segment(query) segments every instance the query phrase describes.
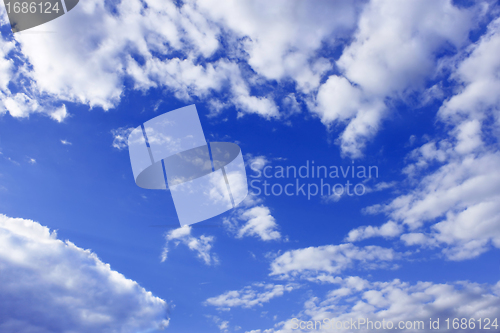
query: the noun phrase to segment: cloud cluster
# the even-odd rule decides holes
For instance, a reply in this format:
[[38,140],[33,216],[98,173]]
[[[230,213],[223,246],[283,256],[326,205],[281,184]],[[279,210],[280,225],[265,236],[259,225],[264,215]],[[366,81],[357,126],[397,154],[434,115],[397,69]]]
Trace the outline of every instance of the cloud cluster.
[[468,49],[461,59],[453,64],[454,71],[452,76],[460,85],[460,89],[440,107],[437,119],[449,127],[448,136],[443,139],[434,139],[413,150],[408,158],[410,162],[403,171],[412,179],[419,179],[416,187],[407,193],[399,196],[387,204],[371,206],[365,210],[369,213],[385,213],[392,219],[380,228],[371,226],[359,228],[350,232],[347,239],[354,241],[376,236],[394,237],[399,235],[404,244],[411,246],[416,245],[426,247],[442,247],[443,252],[450,260],[462,260],[476,257],[493,246],[500,249],[500,176],[497,169],[500,164],[500,154],[496,143],[499,137],[497,127],[499,122],[500,102],[497,91],[500,87],[500,61],[496,55],[500,50],[500,18],[488,25],[487,33],[474,45]]
[[[171,2],[123,0],[111,8],[98,0],[91,0],[80,4],[75,10],[36,29],[56,33],[16,34],[13,40],[4,40],[0,56],[0,88],[3,94],[1,112],[7,112],[16,117],[26,117],[32,112],[44,112],[61,122],[67,115],[60,101],[68,101],[106,109],[115,107],[128,88],[146,91],[153,88],[164,89],[183,101],[206,100],[215,115],[232,104],[240,114],[255,113],[267,119],[280,118],[300,111],[300,105],[304,105],[328,126],[339,125],[343,130],[338,141],[344,155],[361,158],[365,144],[379,131],[382,120],[391,112],[390,100],[405,99],[413,93],[423,93],[427,81],[435,79],[442,63],[465,48],[469,42],[468,35],[483,18],[488,4],[484,1],[468,8],[454,6],[451,0],[423,1],[410,0],[398,5],[389,0],[359,1],[276,1],[271,4],[260,1],[229,1],[223,5],[213,0],[189,0],[177,5]],[[292,83],[293,89],[282,94],[251,92],[274,83]],[[326,56],[332,48],[341,50],[340,57]],[[19,87],[12,93],[7,84],[14,81]],[[14,66],[14,58],[21,60],[21,65]]]
[[[429,282],[420,282],[413,284],[396,280],[385,282],[372,282],[356,277],[348,277],[341,280],[338,287],[328,292],[325,297],[312,297],[305,302],[303,310],[294,317],[300,320],[305,321],[322,321],[326,318],[331,319],[325,323],[329,325],[338,321],[344,322],[364,318],[373,322],[378,321],[392,322],[396,328],[402,320],[403,326],[397,331],[408,332],[420,331],[425,332],[432,331],[429,322],[429,317],[434,321],[440,320],[440,329],[446,331],[446,318],[489,318],[491,323],[500,314],[500,283],[492,285],[463,282],[436,284]],[[296,329],[297,321],[291,318],[278,324],[265,332],[279,333],[308,332],[311,330]],[[356,325],[355,332],[373,332],[374,328]],[[424,329],[406,329],[405,326],[408,321],[413,325],[417,321]],[[320,328],[317,326],[316,332],[331,332],[332,328],[325,325]],[[334,330],[341,332],[351,332],[355,330],[340,328]],[[467,329],[463,332],[473,332],[473,329]]]
[[405,99],[410,93],[423,91],[426,80],[432,79],[439,66],[438,56],[446,51],[453,52],[464,47],[468,41],[468,33],[473,27],[472,17],[476,14],[474,9],[461,9],[453,5],[451,1],[423,1],[413,0],[402,3],[395,3],[389,0],[375,0],[368,3],[362,10],[353,42],[345,48],[337,63],[342,75],[332,75],[319,89],[314,110],[325,124],[346,123],[345,129],[339,138],[339,143],[344,154],[353,157],[361,157],[366,142],[378,132],[382,119],[387,116],[391,105],[385,102],[392,99]]
[[0,299],[0,330],[4,332],[41,332],[41,333],[70,331],[87,332],[135,332],[169,326],[166,314],[166,302],[140,287],[137,283],[112,270],[109,265],[104,263],[91,251],[80,248],[68,241],[64,242],[57,239],[56,233],[34,221],[0,215]]

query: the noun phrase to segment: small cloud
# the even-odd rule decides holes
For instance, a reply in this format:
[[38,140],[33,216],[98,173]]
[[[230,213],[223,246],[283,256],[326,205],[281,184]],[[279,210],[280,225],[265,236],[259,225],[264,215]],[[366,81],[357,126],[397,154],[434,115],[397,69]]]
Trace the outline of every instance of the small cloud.
[[72,143],[66,140],[60,139],[62,140],[60,140],[63,145],[72,145]]
[[278,297],[283,296],[285,292],[289,292],[299,287],[299,285],[292,283],[285,285],[269,283],[268,284],[262,283],[254,283],[253,285],[247,286],[240,290],[236,290],[226,291],[225,293],[218,296],[209,298],[205,301],[205,305],[215,306],[219,309],[223,309],[236,307],[249,308],[256,306],[261,306],[265,303],[267,303],[272,299]]
[[163,102],[164,101],[160,99],[160,100],[155,103],[153,110],[156,112],[159,108],[160,106]]
[[259,238],[264,241],[279,240],[282,236],[278,230],[278,225],[275,219],[271,214],[269,208],[263,205],[259,205],[248,209],[241,209],[236,212],[236,216],[224,219],[223,222],[225,226],[230,232],[235,234],[237,238],[242,238],[245,236],[253,236]]
[[202,235],[199,237],[192,236],[191,233],[192,227],[186,225],[171,231],[165,235],[166,242],[161,257],[161,262],[166,261],[169,250],[169,244],[173,241],[176,246],[181,243],[187,246],[192,251],[196,252],[198,258],[202,260],[207,265],[214,265],[219,263],[217,256],[211,252],[215,237]]
[[36,160],[34,158],[30,158],[28,162],[31,164],[36,164]]
[[62,106],[51,113],[50,112],[50,117],[58,122],[60,122],[64,121],[65,118],[69,116],[65,105],[63,104]]
[[111,131],[112,134],[114,138],[113,141],[112,146],[118,150],[122,150],[128,147],[128,138],[130,134],[130,133],[135,129],[131,127],[129,128],[123,127],[119,128]]

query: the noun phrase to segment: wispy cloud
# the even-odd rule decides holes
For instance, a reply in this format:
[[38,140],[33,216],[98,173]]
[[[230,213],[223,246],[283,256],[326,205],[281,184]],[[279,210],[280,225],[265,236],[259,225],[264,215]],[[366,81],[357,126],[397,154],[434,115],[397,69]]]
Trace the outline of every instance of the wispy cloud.
[[237,307],[250,308],[256,306],[261,306],[276,297],[282,296],[285,292],[289,292],[298,287],[296,284],[286,284],[288,285],[274,284],[256,283],[239,290],[228,291],[221,295],[207,299],[205,304],[215,306],[223,310]]
[[192,236],[191,233],[192,228],[189,226],[184,226],[168,232],[165,236],[166,241],[161,257],[161,262],[166,261],[172,242],[176,246],[180,244],[186,245],[190,250],[195,252],[198,258],[202,260],[207,265],[214,265],[219,263],[217,256],[211,252],[215,238],[212,236],[208,236],[202,235],[199,237]]

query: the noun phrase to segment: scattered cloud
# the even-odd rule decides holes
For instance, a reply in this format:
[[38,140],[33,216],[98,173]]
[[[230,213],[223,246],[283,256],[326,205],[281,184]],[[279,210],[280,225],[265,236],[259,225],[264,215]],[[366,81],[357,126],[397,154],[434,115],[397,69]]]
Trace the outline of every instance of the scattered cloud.
[[[207,305],[215,306],[220,309],[224,310],[236,307],[250,308],[256,306],[261,306],[265,303],[269,302],[273,298],[282,296],[285,292],[289,292],[298,287],[297,285],[291,284],[284,285],[268,283],[269,284],[260,283],[256,283],[239,290],[228,291],[221,295],[207,299],[205,303]],[[255,289],[259,290],[261,291],[256,291]]]
[[[403,332],[432,331],[429,320],[435,321],[439,319],[441,329],[446,326],[446,318],[490,318],[491,323],[500,311],[500,284],[491,285],[466,282],[461,282],[438,284],[430,282],[420,282],[413,284],[396,280],[385,282],[372,282],[356,277],[349,277],[338,281],[339,287],[328,292],[325,297],[311,297],[305,303],[302,311],[292,318],[277,324],[275,328],[271,328],[266,332],[277,333],[307,332],[311,329],[298,329],[297,325],[298,321],[312,321],[313,327],[315,321],[321,322],[322,326],[317,326],[315,332],[330,332],[332,327],[340,332],[373,332],[374,328],[366,324],[359,325],[359,319],[371,320],[375,326],[382,325],[383,320],[386,327],[392,323],[393,328]],[[346,322],[350,325],[346,328],[335,328],[335,322]],[[356,322],[356,328],[350,327],[351,319]],[[407,329],[407,322],[411,323],[412,327]],[[306,328],[308,323],[303,323],[301,327]],[[415,325],[420,325],[421,329],[415,329]],[[403,326],[398,327],[401,321]]]
[[168,232],[165,236],[166,242],[161,257],[161,262],[164,262],[167,258],[172,242],[176,245],[182,244],[186,245],[190,250],[196,252],[197,257],[203,261],[207,265],[214,265],[219,263],[217,256],[211,252],[215,237],[202,235],[199,237],[192,236],[191,233],[192,228],[189,226],[184,226]]
[[363,238],[376,236],[393,237],[401,234],[400,240],[407,246],[440,247],[449,260],[462,260],[476,257],[493,247],[500,248],[500,177],[498,173],[500,162],[500,155],[496,143],[499,136],[497,131],[491,127],[491,121],[497,124],[499,120],[498,113],[499,98],[496,92],[500,86],[500,80],[496,75],[500,70],[500,61],[496,55],[500,49],[500,19],[496,19],[489,24],[487,32],[477,43],[466,49],[460,60],[452,63],[453,72],[451,77],[461,85],[460,89],[445,102],[439,110],[437,120],[449,128],[448,137],[440,140],[434,139],[413,150],[409,155],[409,163],[404,170],[411,180],[416,180],[416,187],[404,194],[400,195],[387,204],[377,204],[366,209],[366,213],[385,213],[392,220],[385,225],[385,232],[382,228],[366,227],[351,231],[347,239]]
[[113,141],[112,146],[118,150],[122,150],[128,148],[128,138],[130,134],[134,129],[135,128],[129,127],[120,127],[120,128],[112,130],[111,132],[113,136]]
[[238,209],[232,217],[226,218],[224,220],[224,224],[228,229],[231,232],[235,234],[238,239],[246,236],[252,236],[257,237],[264,241],[277,240],[281,239],[281,233],[277,230],[278,226],[268,207],[261,205],[256,207]]
[[377,246],[356,247],[352,244],[348,243],[347,244],[318,246],[288,251],[277,257],[273,260],[270,266],[271,271],[270,275],[285,279],[296,277],[317,281],[324,279],[331,281],[333,275],[339,274],[345,270],[354,267],[357,263],[364,269],[371,269],[387,267],[389,263],[400,258],[401,254],[396,252],[392,249],[384,248]]
[[346,237],[345,241],[350,242],[354,242],[363,240],[368,238],[380,236],[386,238],[390,238],[398,236],[402,233],[402,227],[396,223],[392,221],[388,221],[380,227],[366,226],[359,227],[350,231]]

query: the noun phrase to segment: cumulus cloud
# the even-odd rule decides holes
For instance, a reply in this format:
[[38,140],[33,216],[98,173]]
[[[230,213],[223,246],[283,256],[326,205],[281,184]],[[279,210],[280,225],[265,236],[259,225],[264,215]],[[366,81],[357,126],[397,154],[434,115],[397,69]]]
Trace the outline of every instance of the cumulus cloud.
[[[429,282],[420,282],[413,284],[396,280],[385,282],[370,282],[357,277],[349,277],[339,281],[339,287],[330,291],[323,297],[312,297],[305,302],[302,311],[296,316],[280,323],[266,332],[277,333],[310,332],[310,329],[297,329],[297,320],[308,321],[319,321],[324,324],[323,320],[327,317],[330,321],[325,322],[329,325],[316,326],[316,332],[332,332],[331,323],[347,321],[350,326],[351,320],[355,321],[362,318],[367,319],[373,322],[379,321],[381,326],[384,319],[386,328],[390,321],[395,329],[404,332],[413,332],[418,331],[427,332],[434,331],[430,327],[429,318],[436,322],[439,318],[441,331],[446,328],[446,318],[489,318],[491,323],[500,314],[500,283],[492,285],[463,282],[437,284]],[[338,332],[373,332],[374,328],[364,324],[360,327],[358,322],[355,329],[334,328]],[[405,325],[409,321],[412,326],[420,325],[421,329],[406,329]],[[401,321],[403,326],[398,327]],[[307,323],[301,326],[306,327]]]
[[389,112],[385,101],[389,98],[404,98],[411,92],[423,91],[425,80],[433,76],[439,66],[437,53],[447,50],[454,52],[463,48],[468,43],[468,32],[474,27],[472,19],[477,13],[477,9],[462,9],[453,5],[451,1],[407,1],[403,3],[396,3],[386,0],[375,0],[364,6],[358,22],[358,27],[353,41],[343,52],[337,63],[342,75],[332,75],[319,89],[316,101],[312,108],[321,118],[322,122],[328,125],[338,123],[347,125],[338,140],[343,154],[356,158],[361,157],[367,141],[378,132],[382,120]]
[[[289,292],[298,287],[297,285],[291,284],[284,285],[268,283],[269,284],[260,283],[256,283],[239,290],[228,291],[221,295],[207,299],[205,303],[207,305],[215,306],[224,310],[236,307],[250,308],[256,306],[261,306],[265,303],[269,302],[272,298],[282,296],[285,292]],[[261,290],[257,292],[255,289]]]
[[222,5],[218,2],[213,0],[204,0],[198,2],[201,11],[240,38],[244,38],[240,45],[243,50],[248,56],[248,63],[254,71],[262,75],[269,80],[293,79],[301,91],[307,93],[319,86],[321,75],[332,67],[327,59],[314,57],[316,51],[322,47],[322,43],[328,38],[334,44],[334,39],[344,37],[355,28],[357,16],[356,1],[338,1],[334,2],[324,1],[311,2],[289,1],[277,1],[272,4],[261,1],[230,1]]
[[383,248],[378,246],[357,247],[352,244],[348,243],[346,244],[319,246],[287,251],[273,260],[270,266],[271,271],[270,275],[282,278],[286,278],[298,276],[313,281],[319,281],[323,280],[329,282],[334,281],[332,276],[337,275],[349,268],[353,267],[357,264],[362,264],[363,268],[374,269],[374,268],[387,267],[389,263],[400,258],[401,254],[396,252],[392,249]]
[[161,257],[161,262],[164,262],[167,258],[172,241],[176,245],[182,244],[186,245],[190,250],[195,252],[198,258],[202,260],[207,265],[214,265],[219,262],[217,256],[213,253],[211,251],[214,241],[214,237],[202,235],[199,237],[192,236],[191,233],[192,228],[186,225],[168,232],[165,236],[166,242]]
[[68,241],[64,242],[57,239],[56,233],[34,221],[0,215],[0,292],[0,330],[7,332],[52,332],[56,331],[101,332],[135,332],[167,326],[166,309],[166,302],[146,291],[135,282],[114,271],[89,250],[85,250]]

